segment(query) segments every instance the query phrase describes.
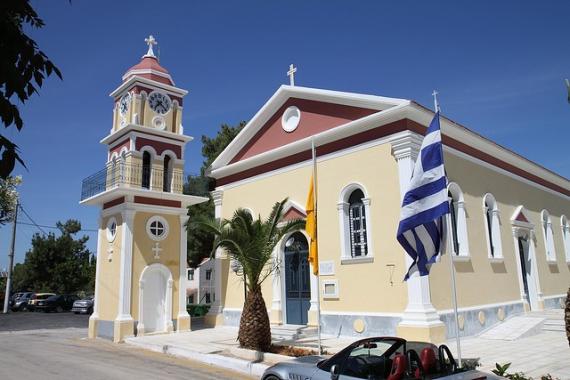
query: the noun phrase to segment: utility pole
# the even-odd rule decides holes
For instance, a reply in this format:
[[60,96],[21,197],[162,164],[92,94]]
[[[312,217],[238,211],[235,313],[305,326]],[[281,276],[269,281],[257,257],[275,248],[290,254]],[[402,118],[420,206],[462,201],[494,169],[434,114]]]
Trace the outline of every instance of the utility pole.
[[14,215],[11,246],[9,254],[9,264],[7,274],[6,288],[3,312],[4,314],[8,313],[9,304],[11,288],[12,272],[14,258],[15,242],[16,234],[17,218],[19,206],[19,202],[17,199],[15,208]]

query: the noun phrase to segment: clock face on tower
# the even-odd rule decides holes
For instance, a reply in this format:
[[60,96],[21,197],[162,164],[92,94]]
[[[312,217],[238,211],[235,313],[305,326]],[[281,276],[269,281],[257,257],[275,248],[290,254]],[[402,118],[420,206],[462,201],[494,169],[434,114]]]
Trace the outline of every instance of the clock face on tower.
[[171,99],[165,94],[158,92],[154,91],[149,94],[148,100],[150,107],[153,111],[159,114],[163,115],[167,113],[170,109],[172,104]]
[[120,100],[120,111],[121,115],[125,115],[127,112],[128,111],[131,98],[129,93],[126,93]]

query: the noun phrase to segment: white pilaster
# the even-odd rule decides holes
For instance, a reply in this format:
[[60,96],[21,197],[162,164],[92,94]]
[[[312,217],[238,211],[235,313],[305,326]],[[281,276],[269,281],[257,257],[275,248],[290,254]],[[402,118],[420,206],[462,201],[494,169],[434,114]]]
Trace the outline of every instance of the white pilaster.
[[[431,327],[443,325],[436,311],[431,302],[429,280],[429,276],[419,276],[417,272],[407,280],[408,298],[408,304],[404,312],[400,326],[424,327]],[[421,146],[422,138],[421,136],[410,131],[405,131],[398,137],[391,141],[392,147],[392,153],[397,161],[398,165],[401,198],[402,200],[408,188],[413,171],[413,168]],[[413,261],[402,248],[401,252],[405,259],[406,271]]]
[[119,321],[133,321],[130,310],[131,300],[132,256],[133,234],[133,228],[135,211],[130,209],[125,209],[122,213],[122,236],[121,247],[120,270],[119,297],[119,311],[116,320]]
[[273,249],[273,261],[275,269],[272,274],[272,288],[271,323],[283,323],[282,316],[282,299],[281,295],[282,291],[281,284],[281,274],[284,270],[283,266],[284,264],[280,257],[280,253],[281,249],[279,244]]
[[167,287],[166,308],[166,314],[165,312],[166,320],[166,331],[168,332],[172,332],[173,330],[172,313],[172,300],[173,286],[173,282],[172,278],[169,278],[167,282]]
[[178,319],[190,317],[187,311],[186,306],[186,299],[187,277],[187,237],[186,224],[189,218],[187,215],[180,215],[180,254],[179,287],[179,308]]
[[93,312],[89,319],[92,320],[97,320],[99,317],[99,291],[98,289],[100,285],[99,280],[100,282],[101,261],[103,260],[103,256],[101,253],[101,249],[102,244],[101,239],[104,239],[106,234],[100,232],[103,228],[103,219],[101,214],[98,219],[98,236],[96,258],[96,271],[95,286],[94,297]]
[[137,336],[143,336],[144,334],[144,309],[143,305],[144,297],[144,280],[140,280],[139,283],[139,296],[138,315],[137,332]]
[[[213,270],[214,292],[215,297],[208,313],[211,317],[223,313],[222,290],[222,252],[220,248],[216,251]],[[218,219],[222,218],[222,212],[223,190],[216,190],[211,192],[215,207],[215,218]]]

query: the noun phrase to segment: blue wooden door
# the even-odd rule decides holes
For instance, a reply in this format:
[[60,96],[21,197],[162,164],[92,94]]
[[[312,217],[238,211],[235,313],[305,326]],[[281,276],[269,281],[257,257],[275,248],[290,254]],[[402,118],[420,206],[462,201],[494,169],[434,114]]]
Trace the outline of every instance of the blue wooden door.
[[288,324],[302,325],[306,325],[308,320],[308,311],[310,307],[310,266],[308,260],[308,247],[306,238],[300,233],[293,234],[294,242],[290,246],[285,248],[285,276],[286,298],[286,315]]

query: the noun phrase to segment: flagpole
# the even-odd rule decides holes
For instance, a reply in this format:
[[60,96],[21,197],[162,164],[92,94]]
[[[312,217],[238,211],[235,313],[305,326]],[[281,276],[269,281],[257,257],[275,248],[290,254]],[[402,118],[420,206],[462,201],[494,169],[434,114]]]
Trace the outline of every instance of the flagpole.
[[[449,262],[451,278],[452,298],[456,331],[456,339],[458,362],[459,369],[462,367],[462,359],[459,331],[459,323],[457,301],[455,270],[453,262],[454,246],[452,239],[452,231],[451,214],[447,213],[445,217],[446,231],[446,244],[448,248],[449,256]],[[440,109],[437,98],[438,93],[435,89],[432,94],[434,98],[434,108],[436,113],[440,111]],[[452,203],[449,207],[453,207]]]
[[[317,210],[317,172],[316,153],[314,141],[314,137],[311,137],[312,164],[313,162],[313,185],[314,195],[313,199],[314,203],[313,206],[315,218],[315,240],[318,244],[317,234],[318,229],[317,218],[318,217]],[[320,272],[317,267],[317,323],[318,345],[318,351],[320,356],[322,354],[321,333],[321,316],[320,293]],[[317,253],[318,251],[318,245],[317,247]]]

